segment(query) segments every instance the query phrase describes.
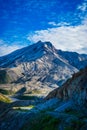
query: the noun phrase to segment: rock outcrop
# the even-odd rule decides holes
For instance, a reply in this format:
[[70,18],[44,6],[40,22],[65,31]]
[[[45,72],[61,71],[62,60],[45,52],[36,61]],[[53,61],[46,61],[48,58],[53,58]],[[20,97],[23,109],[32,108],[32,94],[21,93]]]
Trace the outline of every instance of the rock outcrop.
[[79,72],[74,74],[73,74],[72,78],[68,79],[61,87],[54,90],[47,95],[46,99],[48,100],[48,99],[56,97],[63,100],[73,100],[76,105],[78,106],[87,107],[87,68],[83,69]]

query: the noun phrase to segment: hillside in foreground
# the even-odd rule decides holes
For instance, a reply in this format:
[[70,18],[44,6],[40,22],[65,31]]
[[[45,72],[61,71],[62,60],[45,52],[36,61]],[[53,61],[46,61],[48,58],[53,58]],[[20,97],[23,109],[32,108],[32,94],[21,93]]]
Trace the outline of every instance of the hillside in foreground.
[[14,129],[12,130],[62,130],[60,129],[67,130],[86,130],[87,126],[87,110],[86,112],[87,106],[87,67],[79,72],[73,75],[73,77],[67,80],[61,87],[56,89],[49,93],[47,97],[43,100],[35,104],[34,104],[33,100],[32,100],[27,103],[29,104],[25,106],[20,103],[20,100],[12,103],[7,107],[7,111],[3,112],[0,116],[0,129],[2,130],[6,130],[6,129],[10,130]]

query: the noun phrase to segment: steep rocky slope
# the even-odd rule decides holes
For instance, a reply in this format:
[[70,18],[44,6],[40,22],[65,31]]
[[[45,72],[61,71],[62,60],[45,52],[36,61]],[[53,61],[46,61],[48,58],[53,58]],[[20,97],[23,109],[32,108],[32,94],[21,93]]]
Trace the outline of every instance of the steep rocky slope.
[[48,99],[56,97],[60,99],[69,100],[73,100],[76,105],[84,107],[87,107],[87,68],[86,68],[84,69],[79,72],[75,74],[73,74],[72,78],[68,79],[63,85],[62,87],[56,89],[49,93],[47,97],[45,98]]
[[79,54],[75,52],[70,52],[66,51],[58,50],[58,54],[60,55],[67,60],[69,64],[70,64],[78,69],[81,69],[86,67],[87,65],[87,54]]

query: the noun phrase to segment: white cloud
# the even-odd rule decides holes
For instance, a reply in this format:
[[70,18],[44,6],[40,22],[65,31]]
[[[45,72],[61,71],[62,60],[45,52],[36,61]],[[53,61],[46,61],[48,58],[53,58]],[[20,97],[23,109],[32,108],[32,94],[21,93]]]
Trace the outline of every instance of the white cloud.
[[77,8],[79,10],[83,11],[83,12],[87,10],[87,2],[85,0],[84,4],[83,2],[81,6],[80,4]]
[[23,47],[23,46],[15,44],[13,45],[9,45],[5,43],[1,38],[0,40],[0,56],[2,56],[12,52],[13,51]]
[[53,26],[57,26],[58,25],[54,22],[48,22],[48,24]]
[[34,34],[31,35],[31,33],[28,37],[28,40],[34,42],[36,42],[40,40],[43,41],[48,41],[52,42],[54,46],[58,49],[66,50],[71,51],[76,51],[80,53],[87,53],[86,51],[87,45],[87,20],[86,18],[85,23],[84,21],[81,25],[75,26],[65,26],[49,28],[47,30],[43,30],[35,31]]
[[71,24],[64,22],[62,22],[58,23],[54,22],[48,22],[49,25],[56,26],[56,27],[61,26],[67,26]]

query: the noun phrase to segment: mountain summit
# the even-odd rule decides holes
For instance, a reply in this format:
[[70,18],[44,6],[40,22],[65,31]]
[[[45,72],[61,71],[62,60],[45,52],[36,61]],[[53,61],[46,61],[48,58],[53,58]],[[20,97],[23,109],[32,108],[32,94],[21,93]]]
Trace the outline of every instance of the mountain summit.
[[13,52],[5,56],[0,57],[0,67],[5,67],[3,68],[7,67],[11,67],[13,64],[13,66],[18,64],[17,63],[19,64],[23,62],[27,62],[36,60],[40,58],[44,55],[50,53],[48,54],[55,53],[56,50],[53,45],[49,42],[44,42],[38,41],[37,43],[23,48]]

